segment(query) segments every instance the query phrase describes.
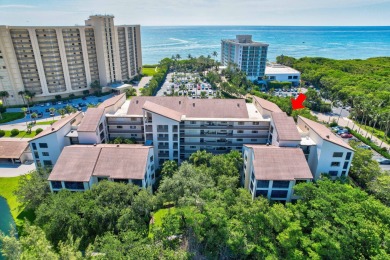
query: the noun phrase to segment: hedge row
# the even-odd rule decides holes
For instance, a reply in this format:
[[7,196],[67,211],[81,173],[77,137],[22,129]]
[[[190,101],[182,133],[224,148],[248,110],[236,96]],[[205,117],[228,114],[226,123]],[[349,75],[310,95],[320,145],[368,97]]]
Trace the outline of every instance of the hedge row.
[[370,139],[366,138],[360,134],[353,130],[347,127],[347,128],[350,132],[352,134],[357,138],[364,143],[368,145],[374,150],[380,154],[384,157],[388,159],[390,159],[390,155],[386,150],[386,148],[381,148],[371,141]]
[[268,88],[272,88],[276,89],[277,88],[281,88],[286,87],[291,88],[292,84],[291,82],[284,82],[274,81],[271,81],[267,82],[267,84]]

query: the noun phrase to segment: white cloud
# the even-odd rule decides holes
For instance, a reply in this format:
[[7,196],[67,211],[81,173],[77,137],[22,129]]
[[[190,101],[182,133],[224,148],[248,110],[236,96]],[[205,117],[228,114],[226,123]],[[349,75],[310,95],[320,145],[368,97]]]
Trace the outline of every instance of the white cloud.
[[27,9],[36,8],[36,6],[30,5],[0,5],[0,9],[5,9],[7,8],[12,9],[10,8],[15,9]]

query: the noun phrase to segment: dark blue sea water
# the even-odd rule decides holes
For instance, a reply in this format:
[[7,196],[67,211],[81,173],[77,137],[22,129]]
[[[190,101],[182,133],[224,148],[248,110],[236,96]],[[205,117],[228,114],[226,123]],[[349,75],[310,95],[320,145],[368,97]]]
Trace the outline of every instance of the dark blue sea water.
[[186,58],[190,54],[193,56],[208,55],[216,51],[220,54],[220,43],[221,39],[234,38],[236,34],[249,34],[253,35],[253,40],[269,43],[268,56],[268,60],[274,61],[277,56],[282,54],[299,58],[304,56],[333,58],[336,59],[353,59],[357,58],[362,59],[380,56],[390,56],[390,26],[382,27],[325,27],[269,26],[188,26],[154,27],[144,26],[141,31],[142,37],[142,42],[143,64],[154,64],[165,57],[170,57],[174,54],[180,54],[182,58]]

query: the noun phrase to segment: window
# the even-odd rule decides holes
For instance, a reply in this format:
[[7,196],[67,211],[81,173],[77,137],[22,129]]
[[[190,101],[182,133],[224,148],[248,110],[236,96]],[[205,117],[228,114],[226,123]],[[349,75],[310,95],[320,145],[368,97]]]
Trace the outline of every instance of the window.
[[243,130],[238,130],[237,133],[243,133]]
[[99,131],[102,131],[103,129],[103,123],[100,123],[99,127]]
[[293,79],[298,79],[298,76],[293,76]]
[[352,153],[351,152],[347,152],[346,159],[346,160],[350,160]]
[[252,170],[251,177],[251,182],[255,180],[255,176],[253,171]]
[[34,156],[37,160],[39,157],[39,153],[36,151],[34,151]]
[[82,190],[84,190],[84,186],[83,182],[64,182],[66,190],[67,189]]
[[43,160],[43,164],[46,166],[52,166],[52,161],[50,160]]
[[253,130],[252,133],[258,133],[258,131],[257,130]]
[[259,140],[257,139],[250,139],[251,142],[257,142]]
[[42,155],[45,156],[49,156],[49,153],[47,152],[43,152]]
[[340,166],[340,162],[331,162],[331,166],[334,167],[339,167]]
[[342,172],[341,176],[345,177],[346,175],[346,171],[342,171]]
[[349,162],[344,162],[343,169],[347,169],[348,168]]
[[268,193],[268,190],[256,190],[256,195],[255,196],[257,197],[261,195],[262,196],[267,197]]
[[113,179],[114,182],[123,183],[129,183],[128,179]]
[[131,180],[133,184],[137,186],[142,187],[142,180],[137,179],[133,179]]
[[244,122],[238,122],[238,125],[244,125]]
[[62,188],[62,184],[61,181],[51,181],[51,185],[53,189],[61,189]]
[[291,182],[288,181],[273,181],[273,188],[287,188],[289,187],[289,183]]
[[286,190],[273,190],[271,193],[271,198],[287,198],[288,191]]
[[191,121],[190,124],[196,124],[196,121]]
[[34,151],[35,150],[38,149],[36,147],[36,143],[32,143],[32,147]]
[[329,171],[329,175],[333,177],[337,176],[338,175],[338,171]]
[[39,147],[42,148],[48,148],[48,144],[46,143],[39,143]]
[[244,140],[242,139],[237,139],[237,142],[242,142]]
[[153,162],[154,158],[153,154],[150,158],[150,162]]
[[119,129],[123,128],[123,126],[117,126],[118,130]]
[[255,125],[259,125],[259,122],[254,122],[251,124]]
[[343,157],[343,153],[341,152],[334,152],[333,155],[333,157]]
[[288,79],[292,79],[292,76],[288,76]]
[[269,186],[269,181],[267,180],[258,180],[257,183],[257,188],[268,188]]

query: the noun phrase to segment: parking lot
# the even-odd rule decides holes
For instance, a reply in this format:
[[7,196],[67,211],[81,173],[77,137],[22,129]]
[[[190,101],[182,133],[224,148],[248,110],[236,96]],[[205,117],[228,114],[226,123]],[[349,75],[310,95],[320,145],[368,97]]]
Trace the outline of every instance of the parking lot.
[[174,93],[177,93],[178,96],[187,96],[190,98],[211,98],[215,97],[216,93],[212,88],[210,84],[206,80],[202,81],[198,74],[189,73],[183,74],[185,73],[169,73],[161,89],[157,92],[156,96],[170,96]]
[[[44,119],[60,115],[58,110],[63,108],[64,110],[68,104],[79,111],[86,111],[89,105],[95,106],[107,99],[112,97],[114,94],[110,94],[101,97],[91,96],[64,101],[44,102],[28,107],[31,109],[27,113],[28,118],[32,113],[38,114],[38,119]],[[6,112],[21,112],[21,108],[8,108]],[[6,123],[8,124],[18,123],[21,122],[25,122],[25,118]],[[50,107],[55,109],[54,115],[50,113]]]

